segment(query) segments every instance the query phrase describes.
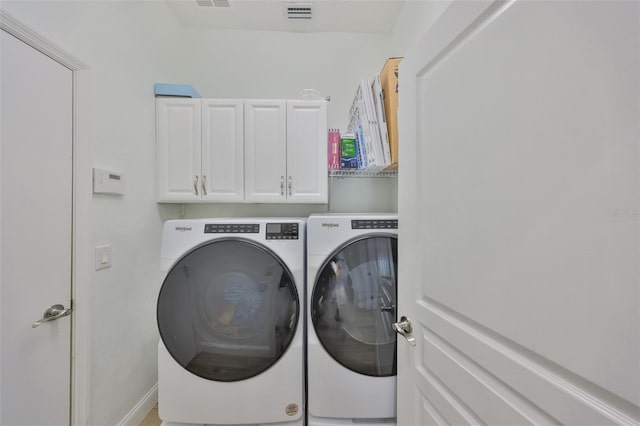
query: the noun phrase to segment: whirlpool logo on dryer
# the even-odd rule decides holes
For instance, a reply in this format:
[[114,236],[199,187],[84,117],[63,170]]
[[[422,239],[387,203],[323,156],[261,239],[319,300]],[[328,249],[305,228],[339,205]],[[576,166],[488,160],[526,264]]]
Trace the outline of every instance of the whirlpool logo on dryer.
[[191,231],[192,229],[192,227],[182,226],[177,226],[174,228],[178,231],[182,232]]
[[322,228],[326,228],[330,229],[335,228],[340,226],[340,224],[338,223],[323,223],[321,224]]

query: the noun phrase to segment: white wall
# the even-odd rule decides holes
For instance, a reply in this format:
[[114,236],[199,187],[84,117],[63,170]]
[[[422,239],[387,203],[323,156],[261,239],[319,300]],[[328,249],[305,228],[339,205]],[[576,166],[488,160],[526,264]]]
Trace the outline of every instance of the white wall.
[[[153,82],[191,83],[204,97],[295,98],[301,89],[314,88],[332,99],[329,108],[329,126],[345,129],[348,111],[360,78],[374,75],[389,56],[402,56],[442,6],[439,2],[418,2],[402,12],[391,35],[189,30],[179,27],[164,2],[125,2],[3,1],[2,8],[89,66],[78,74],[76,162],[79,174],[76,219],[78,226],[76,254],[78,273],[76,277],[78,312],[89,314],[80,326],[88,337],[87,358],[78,360],[78,365],[87,367],[86,400],[86,419],[77,419],[92,425],[110,425],[118,423],[157,381],[156,353],[158,337],[155,320],[155,298],[160,282],[158,258],[162,221],[180,216],[179,206],[155,203],[154,126]],[[334,180],[330,209],[334,211],[395,211],[397,204],[397,179]],[[303,216],[328,209],[323,205],[240,205],[187,206],[187,217],[238,215]],[[92,196],[90,187],[92,167],[110,168],[125,174],[126,192],[124,196]],[[113,268],[96,272],[93,268],[93,246],[110,243],[113,248]]]
[[403,57],[417,41],[425,34],[427,30],[440,16],[453,0],[405,0],[403,7],[397,18],[390,37],[391,56]]
[[389,39],[388,35],[336,33],[302,33],[265,31],[209,30],[188,30],[186,34],[190,52],[189,59],[191,80],[203,97],[262,98],[296,99],[301,89],[310,88],[318,89],[323,96],[330,95],[328,127],[346,128],[348,111],[360,78],[372,75],[382,66],[389,48]]

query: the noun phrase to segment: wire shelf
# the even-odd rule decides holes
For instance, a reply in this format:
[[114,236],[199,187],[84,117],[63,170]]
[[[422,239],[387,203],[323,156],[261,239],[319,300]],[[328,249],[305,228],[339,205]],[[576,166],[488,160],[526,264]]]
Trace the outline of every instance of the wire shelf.
[[348,177],[357,178],[394,177],[397,177],[398,170],[384,170],[378,171],[356,170],[348,170],[329,170],[329,177],[340,177],[344,178]]

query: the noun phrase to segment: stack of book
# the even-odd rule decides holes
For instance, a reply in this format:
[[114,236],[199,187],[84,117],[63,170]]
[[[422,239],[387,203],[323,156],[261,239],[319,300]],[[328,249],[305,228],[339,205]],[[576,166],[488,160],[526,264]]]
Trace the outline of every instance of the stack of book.
[[373,172],[397,169],[397,104],[398,88],[397,71],[398,65],[402,58],[391,58],[385,62],[380,74],[376,74],[373,78],[361,80],[356,92],[350,111],[348,131],[355,139],[355,148],[358,161],[357,168]]
[[[336,129],[331,129],[329,133],[329,169],[355,169],[373,172],[396,170],[398,165],[398,140],[397,117],[398,93],[398,65],[402,58],[389,58],[385,63],[380,73],[369,79],[361,79],[349,112],[349,125],[346,134],[340,134]],[[336,155],[339,151],[339,167]]]
[[350,111],[350,117],[348,131],[354,136],[359,169],[375,172],[383,170],[391,165],[391,158],[382,91],[379,74],[370,79],[362,79],[357,89]]

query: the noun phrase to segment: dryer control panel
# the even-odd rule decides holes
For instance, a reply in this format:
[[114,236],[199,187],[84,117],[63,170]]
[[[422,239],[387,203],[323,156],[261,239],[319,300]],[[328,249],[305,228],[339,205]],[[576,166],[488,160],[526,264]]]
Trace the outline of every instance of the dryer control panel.
[[391,220],[383,219],[379,219],[377,220],[352,220],[351,225],[352,229],[398,229],[398,219]]
[[224,224],[205,224],[204,233],[259,233],[260,228],[260,224],[240,224],[226,223]]
[[266,223],[266,240],[297,240],[299,237],[299,230],[298,223]]

